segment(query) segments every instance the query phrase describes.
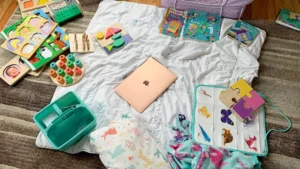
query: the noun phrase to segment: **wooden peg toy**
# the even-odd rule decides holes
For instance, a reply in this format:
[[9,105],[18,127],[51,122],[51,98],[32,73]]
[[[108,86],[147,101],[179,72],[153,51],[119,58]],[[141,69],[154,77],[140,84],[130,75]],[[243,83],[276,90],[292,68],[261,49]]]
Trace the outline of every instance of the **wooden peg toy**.
[[73,54],[69,54],[69,55],[64,57],[66,60],[66,62],[61,61],[60,59],[56,62],[52,62],[50,65],[51,69],[49,72],[50,77],[53,82],[58,85],[61,86],[65,87],[73,85],[79,82],[82,78],[84,74],[85,68],[83,62],[75,58]]
[[94,52],[95,50],[93,40],[93,38],[91,34],[87,34],[83,33],[84,34],[69,34],[70,50],[73,53],[87,53]]

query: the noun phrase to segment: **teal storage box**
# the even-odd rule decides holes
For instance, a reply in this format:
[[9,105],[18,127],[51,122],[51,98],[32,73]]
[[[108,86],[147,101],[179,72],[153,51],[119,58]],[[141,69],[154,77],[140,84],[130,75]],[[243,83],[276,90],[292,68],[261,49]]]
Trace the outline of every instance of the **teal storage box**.
[[34,121],[37,125],[54,148],[62,151],[67,149],[71,146],[79,141],[83,137],[89,133],[96,125],[96,118],[82,101],[74,92],[69,92],[64,95],[58,99],[54,101],[44,108],[33,117]]

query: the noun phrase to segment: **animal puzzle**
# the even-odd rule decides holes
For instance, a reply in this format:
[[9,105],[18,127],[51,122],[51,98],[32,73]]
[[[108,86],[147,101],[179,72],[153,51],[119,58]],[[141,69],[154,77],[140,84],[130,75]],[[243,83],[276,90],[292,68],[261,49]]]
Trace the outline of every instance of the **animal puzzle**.
[[24,76],[30,70],[23,62],[20,58],[21,57],[17,56],[15,57],[0,69],[0,78],[2,78],[7,84],[12,85],[14,84]]
[[[260,96],[252,92],[252,88],[246,87],[244,82],[239,82],[233,87],[240,89],[242,87],[246,89],[241,92],[236,92],[236,89],[231,88],[227,89],[224,87],[218,86],[198,85],[195,90],[192,129],[192,133],[193,139],[199,143],[226,148],[230,150],[237,150],[242,151],[245,153],[254,153],[261,156],[264,154],[265,148],[264,136],[266,133],[264,111],[263,106],[258,107],[257,103],[251,99]],[[253,120],[249,123],[239,120],[233,109],[226,106],[228,105],[233,106],[237,104],[241,100],[246,101],[252,109],[257,108],[257,113],[253,114]],[[223,104],[219,97],[219,96],[227,99],[227,105]],[[223,95],[224,93],[233,97],[229,99]],[[239,103],[244,103],[243,101]]]
[[109,27],[99,31],[95,36],[96,40],[105,51],[107,54],[111,54],[119,50],[123,47],[129,43],[133,40],[132,38],[127,32],[121,24],[117,23],[110,26]]
[[253,115],[254,111],[264,104],[264,99],[254,90],[252,88],[245,80],[241,79],[240,80],[233,84],[232,84],[230,88],[220,93],[219,99],[239,117],[244,121],[247,120],[252,120],[254,119]]
[[81,80],[84,74],[85,69],[83,64],[82,61],[75,58],[74,54],[70,54],[66,56],[65,55],[61,55],[59,56],[59,60],[56,62],[52,62],[50,65],[50,67],[49,74],[53,82],[58,85],[61,86],[65,87],[70,86],[75,84]]
[[70,51],[73,53],[85,53],[94,52],[95,49],[94,48],[93,38],[91,34],[87,34],[83,33],[85,34],[69,34],[70,47]]
[[186,12],[177,10],[170,8],[169,8],[167,12],[160,28],[160,33],[174,37],[179,37],[182,31],[182,27],[183,27],[186,15]]
[[51,34],[38,49],[34,55],[29,60],[25,59],[23,59],[26,64],[30,67],[30,69],[34,71],[40,68],[65,51],[69,48],[69,41],[68,36],[60,27],[56,27],[54,31]]
[[35,53],[38,48],[44,41],[55,28],[58,24],[44,18],[32,14],[27,17],[26,18],[9,37],[2,45],[1,47],[5,48],[6,49],[27,59],[31,58],[31,56]]

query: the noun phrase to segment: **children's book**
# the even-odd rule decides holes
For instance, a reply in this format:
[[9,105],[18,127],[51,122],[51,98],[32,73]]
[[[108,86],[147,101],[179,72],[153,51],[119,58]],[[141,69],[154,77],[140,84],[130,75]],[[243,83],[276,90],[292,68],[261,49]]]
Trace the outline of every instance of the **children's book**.
[[211,14],[194,10],[189,10],[187,13],[186,20],[183,31],[183,37],[186,38],[195,40],[213,42],[219,40],[221,25],[222,20],[220,15],[216,14]]
[[164,19],[160,29],[160,33],[174,37],[178,37],[181,35],[183,24],[184,26],[185,16],[186,18],[186,13],[185,11],[181,11],[170,8],[167,11]]
[[276,23],[280,24],[284,26],[286,26],[295,30],[300,31],[300,14],[297,14],[286,9],[282,9],[276,21]]
[[243,44],[247,46],[251,45],[251,44],[255,39],[259,33],[259,30],[255,27],[250,24],[243,21],[237,21],[235,25],[233,25],[231,29],[227,32],[227,34],[230,38],[234,39]]

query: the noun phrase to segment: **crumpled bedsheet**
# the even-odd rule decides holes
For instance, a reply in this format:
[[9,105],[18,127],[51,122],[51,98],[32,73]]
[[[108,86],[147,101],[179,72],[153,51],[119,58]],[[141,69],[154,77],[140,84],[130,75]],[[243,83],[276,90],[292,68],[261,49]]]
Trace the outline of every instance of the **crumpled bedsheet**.
[[[180,113],[185,115],[188,120],[192,118],[193,94],[194,88],[197,84],[228,85],[242,78],[251,83],[254,77],[258,75],[259,64],[257,60],[266,36],[265,32],[261,30],[258,36],[249,48],[239,47],[238,43],[225,36],[226,31],[237,21],[226,19],[223,20],[221,31],[221,40],[214,43],[208,43],[172,38],[159,33],[159,27],[165,15],[166,9],[140,4],[124,2],[108,1],[102,1],[94,17],[91,21],[86,31],[88,33],[96,33],[97,31],[117,22],[121,23],[133,38],[133,41],[119,51],[109,56],[100,48],[96,41],[96,52],[89,54],[85,54],[77,57],[82,59],[86,67],[86,71],[83,79],[77,84],[70,87],[57,87],[53,99],[54,100],[69,91],[74,91],[83,100],[96,116],[97,120],[97,124],[96,128],[107,126],[111,120],[117,120],[121,118],[121,112],[127,112],[135,116],[147,129],[160,147],[168,144],[172,137],[168,126],[175,125],[176,116]],[[153,103],[142,113],[137,112],[125,101],[115,93],[113,89],[133,71],[151,56],[155,58],[178,76],[176,82],[172,85]],[[83,151],[90,153],[96,153],[90,144],[88,135],[79,142],[66,151],[72,153],[77,153]],[[41,132],[40,132],[36,140],[36,146],[44,148],[53,148]]]

